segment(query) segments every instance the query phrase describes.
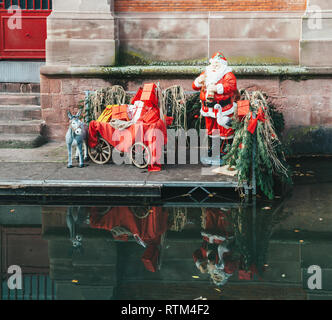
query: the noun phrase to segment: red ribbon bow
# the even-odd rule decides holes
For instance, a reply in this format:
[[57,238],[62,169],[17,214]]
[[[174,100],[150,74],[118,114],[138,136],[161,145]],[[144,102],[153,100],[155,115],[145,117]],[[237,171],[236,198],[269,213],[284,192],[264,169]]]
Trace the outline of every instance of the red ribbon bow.
[[258,120],[265,122],[266,121],[265,114],[262,108],[260,107],[257,114],[256,118],[254,120],[253,115],[251,111],[251,117],[249,121],[247,130],[253,135],[256,129]]

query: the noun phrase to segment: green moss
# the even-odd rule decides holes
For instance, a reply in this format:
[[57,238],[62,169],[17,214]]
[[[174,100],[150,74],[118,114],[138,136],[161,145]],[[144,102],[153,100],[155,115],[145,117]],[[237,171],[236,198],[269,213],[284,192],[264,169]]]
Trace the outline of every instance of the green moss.
[[228,60],[230,64],[235,65],[291,65],[295,62],[290,59],[285,58],[281,57],[266,56],[258,57],[260,56],[254,57],[241,56],[238,56],[234,57],[229,57]]
[[152,66],[181,66],[185,65],[202,66],[207,65],[208,59],[206,58],[202,59],[198,59],[171,61],[156,60],[145,53],[141,53],[134,51],[129,51],[121,49],[120,50],[117,61],[119,66],[133,66],[138,65],[143,66],[147,65]]

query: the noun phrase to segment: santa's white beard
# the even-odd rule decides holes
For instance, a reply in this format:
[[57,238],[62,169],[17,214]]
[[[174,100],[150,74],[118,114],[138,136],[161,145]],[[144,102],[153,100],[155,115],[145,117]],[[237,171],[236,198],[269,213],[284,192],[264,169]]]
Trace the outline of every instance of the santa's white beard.
[[216,84],[220,79],[222,79],[225,74],[232,71],[232,69],[228,67],[228,66],[226,63],[225,65],[221,65],[220,67],[216,69],[211,66],[207,66],[206,68],[205,75],[206,75],[205,84],[207,87],[212,84]]

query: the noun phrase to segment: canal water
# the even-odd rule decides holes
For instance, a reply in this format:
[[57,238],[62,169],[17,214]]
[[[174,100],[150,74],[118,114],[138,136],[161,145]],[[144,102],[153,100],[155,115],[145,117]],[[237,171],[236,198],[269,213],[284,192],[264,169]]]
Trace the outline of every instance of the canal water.
[[93,204],[85,205],[62,203],[55,205],[26,205],[3,202],[0,207],[1,258],[0,262],[1,278],[1,300],[62,300],[83,299],[148,300],[161,299],[165,300],[202,299],[215,300],[246,299],[294,299],[298,300],[319,299],[332,299],[332,158],[311,158],[291,159],[294,176],[294,188],[285,197],[277,196],[275,201],[268,201],[258,197],[256,203],[248,204],[229,201],[225,197],[218,201],[182,203],[181,198],[155,206],[147,204],[141,205]]

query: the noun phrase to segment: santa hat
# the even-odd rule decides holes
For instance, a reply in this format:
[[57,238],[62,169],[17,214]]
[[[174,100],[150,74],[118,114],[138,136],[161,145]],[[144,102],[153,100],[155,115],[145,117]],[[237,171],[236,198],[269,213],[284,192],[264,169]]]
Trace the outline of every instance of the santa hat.
[[210,64],[211,63],[216,60],[223,64],[227,65],[227,60],[224,55],[220,52],[219,51],[215,53],[214,53],[210,60]]

